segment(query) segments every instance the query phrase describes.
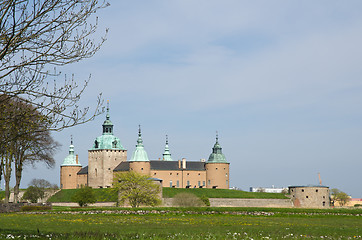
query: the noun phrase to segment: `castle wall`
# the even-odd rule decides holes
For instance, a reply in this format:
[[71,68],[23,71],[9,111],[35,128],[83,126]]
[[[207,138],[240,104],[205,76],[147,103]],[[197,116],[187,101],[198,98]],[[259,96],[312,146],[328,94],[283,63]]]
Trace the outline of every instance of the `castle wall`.
[[130,164],[129,166],[131,171],[133,171],[142,174],[148,175],[152,177],[150,174],[150,162],[148,161],[133,161],[135,162],[130,162]]
[[292,186],[290,187],[289,188],[289,192],[291,199],[293,202],[295,207],[310,208],[326,208],[330,207],[329,194],[329,189],[328,187],[320,186]]
[[127,150],[88,150],[88,186],[95,188],[107,188],[112,186],[113,178],[113,169],[117,166],[123,161],[127,160]]
[[88,174],[78,174],[77,177],[77,188],[81,188],[81,186],[88,186]]
[[63,189],[73,189],[77,188],[77,175],[78,171],[83,167],[79,166],[61,166],[60,173],[60,188]]
[[193,187],[197,187],[201,186],[206,187],[206,172],[204,171],[179,170],[151,170],[150,175],[151,177],[158,178],[162,179],[164,181],[162,183],[163,187],[167,187],[186,188],[186,186]]
[[229,189],[229,163],[206,163],[206,187],[208,188],[212,188],[214,187],[224,189]]

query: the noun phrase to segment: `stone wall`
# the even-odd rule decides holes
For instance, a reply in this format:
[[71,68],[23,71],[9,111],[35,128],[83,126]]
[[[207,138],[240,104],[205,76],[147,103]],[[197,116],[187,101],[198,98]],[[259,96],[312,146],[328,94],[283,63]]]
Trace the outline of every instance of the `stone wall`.
[[[294,207],[293,202],[289,199],[247,199],[225,198],[211,198],[209,199],[210,203],[210,206],[213,207],[266,207],[289,208]],[[172,198],[163,198],[163,202],[164,202],[163,206],[167,207],[172,206]]]

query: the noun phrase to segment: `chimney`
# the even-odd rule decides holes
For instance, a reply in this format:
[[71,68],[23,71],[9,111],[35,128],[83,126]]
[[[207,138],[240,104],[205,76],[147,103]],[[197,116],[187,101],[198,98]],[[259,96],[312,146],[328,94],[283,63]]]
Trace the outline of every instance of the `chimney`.
[[76,163],[77,165],[79,161],[78,160],[78,155],[76,155]]
[[182,168],[185,169],[186,169],[186,158],[182,158]]
[[181,169],[181,160],[178,160],[178,168]]

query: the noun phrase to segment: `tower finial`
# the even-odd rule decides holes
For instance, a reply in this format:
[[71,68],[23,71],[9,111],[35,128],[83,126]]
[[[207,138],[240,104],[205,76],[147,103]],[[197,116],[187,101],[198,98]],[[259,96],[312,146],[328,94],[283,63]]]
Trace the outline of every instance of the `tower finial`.
[[216,142],[218,142],[218,131],[216,131]]
[[73,145],[73,136],[71,134],[71,145]]
[[168,145],[168,135],[166,135],[166,145]]
[[109,120],[110,119],[109,112],[109,100],[107,100],[107,110],[106,119]]
[[139,136],[141,136],[141,125],[139,125]]

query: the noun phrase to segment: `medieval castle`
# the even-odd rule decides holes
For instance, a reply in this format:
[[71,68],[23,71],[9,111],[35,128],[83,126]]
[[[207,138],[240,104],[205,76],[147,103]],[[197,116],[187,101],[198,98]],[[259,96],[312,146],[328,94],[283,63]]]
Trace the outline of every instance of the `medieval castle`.
[[185,159],[174,161],[171,156],[168,145],[168,140],[166,135],[166,144],[162,159],[156,160],[149,160],[148,156],[144,148],[143,141],[141,135],[141,129],[139,128],[137,144],[131,158],[127,161],[127,150],[122,146],[119,138],[113,135],[113,125],[110,120],[109,107],[107,107],[106,119],[103,124],[103,134],[96,138],[91,149],[88,150],[88,166],[82,167],[78,159],[78,155],[75,155],[73,143],[71,142],[69,154],[65,159],[60,169],[60,183],[61,189],[74,189],[82,186],[89,186],[93,188],[108,188],[112,186],[114,176],[117,172],[128,171],[133,171],[144,174],[161,181],[164,188],[165,187],[188,188],[192,187],[205,188],[216,188],[229,189],[229,164],[226,160],[216,135],[216,142],[210,155],[206,162],[203,158],[199,161],[187,161]]

